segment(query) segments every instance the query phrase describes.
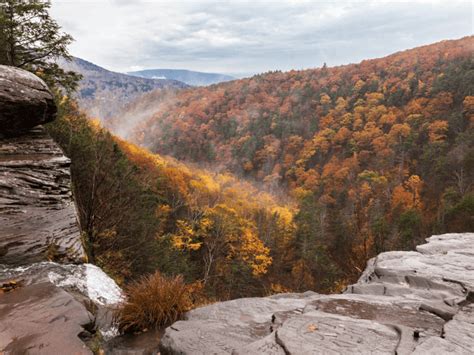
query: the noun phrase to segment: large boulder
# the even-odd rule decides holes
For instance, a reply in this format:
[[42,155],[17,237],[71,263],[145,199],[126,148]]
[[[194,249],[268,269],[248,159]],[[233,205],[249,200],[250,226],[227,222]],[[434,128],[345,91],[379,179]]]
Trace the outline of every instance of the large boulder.
[[345,293],[336,295],[321,295],[309,292],[302,294],[284,294],[261,298],[247,298],[218,303],[190,311],[182,321],[178,321],[166,329],[160,345],[161,354],[276,354],[343,354],[362,353],[385,354],[443,354],[447,353],[474,354],[474,233],[436,235],[428,239],[428,243],[411,252],[386,252],[369,261],[367,268],[357,283],[348,287]]
[[17,135],[35,126],[49,122],[55,119],[56,113],[56,108],[53,96],[44,81],[28,71],[8,66],[0,65],[0,135]]
[[60,264],[53,262],[41,262],[25,266],[11,267],[7,265],[0,265],[0,284],[7,282],[9,280],[16,280],[20,287],[19,288],[36,284],[45,283],[50,283],[67,291],[76,295],[81,295],[93,303],[97,306],[112,307],[123,301],[123,293],[119,286],[106,274],[98,267],[92,264],[87,263],[83,264]]

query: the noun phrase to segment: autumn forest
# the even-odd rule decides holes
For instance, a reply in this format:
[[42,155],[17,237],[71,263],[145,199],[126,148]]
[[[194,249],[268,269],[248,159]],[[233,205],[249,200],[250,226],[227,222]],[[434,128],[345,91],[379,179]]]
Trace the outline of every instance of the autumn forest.
[[[216,85],[171,91],[164,89],[141,96],[115,117],[101,123],[86,116],[72,99],[65,97],[60,102],[60,119],[47,128],[72,159],[74,189],[89,257],[122,284],[157,270],[166,275],[181,275],[207,300],[224,299],[289,291],[337,291],[358,278],[368,259],[383,251],[398,249],[410,250],[434,233],[474,231],[474,81],[473,37],[446,41],[355,64],[300,71],[272,72]],[[127,126],[127,141],[110,134],[123,126]],[[141,111],[150,113],[138,120],[130,117]]]

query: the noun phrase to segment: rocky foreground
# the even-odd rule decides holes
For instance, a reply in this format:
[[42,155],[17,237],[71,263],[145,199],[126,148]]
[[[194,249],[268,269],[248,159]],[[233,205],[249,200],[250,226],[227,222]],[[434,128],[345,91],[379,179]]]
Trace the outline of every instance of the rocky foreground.
[[191,311],[187,315],[185,320],[179,321],[167,328],[161,342],[160,349],[162,354],[337,354],[382,354],[474,354],[474,233],[446,234],[429,238],[427,244],[418,246],[416,252],[386,252],[369,261],[367,268],[357,283],[348,287],[344,294],[330,295],[321,295],[311,292],[300,294],[284,294],[263,298],[247,298],[218,303]]

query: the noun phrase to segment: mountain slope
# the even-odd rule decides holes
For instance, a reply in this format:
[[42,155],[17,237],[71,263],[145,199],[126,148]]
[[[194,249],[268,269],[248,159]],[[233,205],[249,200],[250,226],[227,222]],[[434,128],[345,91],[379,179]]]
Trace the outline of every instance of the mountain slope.
[[231,76],[223,74],[211,73],[200,72],[187,70],[167,69],[149,69],[140,71],[128,72],[129,75],[153,79],[171,79],[180,81],[192,86],[206,86],[219,83],[228,81],[235,80],[235,78]]
[[86,110],[90,115],[106,120],[115,115],[126,104],[144,93],[159,89],[173,90],[185,88],[187,85],[181,82],[174,80],[157,80],[138,77],[110,71],[94,64],[79,58],[74,58],[71,62],[60,60],[60,65],[65,69],[74,71],[83,75],[83,78],[80,83],[77,97],[82,108]]
[[135,128],[135,140],[157,152],[231,171],[243,177],[260,181],[270,190],[277,191],[282,188],[300,200],[300,211],[297,217],[296,254],[301,284],[309,287],[332,275],[355,277],[367,259],[379,252],[396,248],[409,249],[431,234],[447,231],[470,231],[474,229],[474,198],[473,194],[474,162],[474,37],[468,37],[458,40],[446,41],[397,53],[387,57],[344,66],[283,73],[273,72],[209,87],[184,90],[160,105],[155,113]]

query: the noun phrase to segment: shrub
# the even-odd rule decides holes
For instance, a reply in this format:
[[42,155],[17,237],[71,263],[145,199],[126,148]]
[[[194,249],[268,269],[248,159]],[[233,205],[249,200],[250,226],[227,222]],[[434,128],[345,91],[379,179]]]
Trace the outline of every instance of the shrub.
[[117,312],[117,319],[119,326],[121,332],[141,331],[150,328],[157,328],[167,326],[182,317],[183,313],[191,309],[197,304],[200,297],[201,286],[199,283],[189,284],[185,284],[182,275],[171,277],[164,276],[158,272],[145,276],[125,287],[125,292],[127,300]]

